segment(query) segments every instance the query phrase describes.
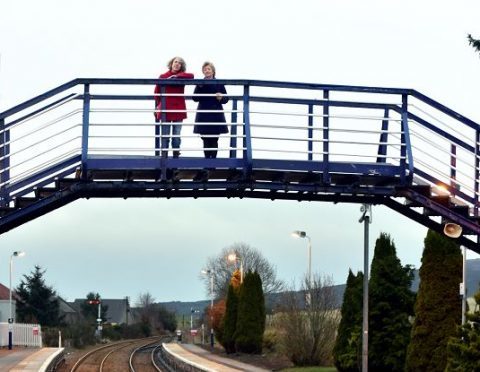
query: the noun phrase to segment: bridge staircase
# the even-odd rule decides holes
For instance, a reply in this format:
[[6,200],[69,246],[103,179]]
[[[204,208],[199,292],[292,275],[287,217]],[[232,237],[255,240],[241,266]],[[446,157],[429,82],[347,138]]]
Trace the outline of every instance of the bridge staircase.
[[[196,108],[191,93],[195,84],[209,84],[202,80],[168,81],[169,85],[185,85],[188,117],[183,123],[181,157],[162,157],[160,126],[154,122],[153,86],[165,82],[155,79],[76,79],[0,113],[0,234],[80,198],[118,198],[141,197],[188,198],[211,197],[356,203],[382,204],[435,231],[443,232],[446,225],[458,227],[458,243],[479,253],[479,125],[436,101],[412,89],[347,86],[251,80],[218,80],[227,86],[229,101],[224,107],[230,133],[221,135],[218,158],[205,160],[200,139],[193,131]],[[161,100],[166,100],[165,87],[161,85]]]

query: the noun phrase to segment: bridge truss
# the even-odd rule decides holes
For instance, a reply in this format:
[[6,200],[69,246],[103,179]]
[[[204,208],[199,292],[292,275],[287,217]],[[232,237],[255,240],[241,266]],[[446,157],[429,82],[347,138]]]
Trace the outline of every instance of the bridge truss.
[[[102,197],[226,197],[326,201],[337,203],[357,203],[382,204],[431,229],[442,233],[445,223],[455,223],[463,231],[457,242],[480,254],[479,195],[479,125],[436,101],[412,89],[405,89],[248,80],[216,80],[226,85],[229,101],[224,107],[230,133],[221,135],[218,159],[204,159],[201,139],[193,130],[196,106],[192,99],[194,85],[213,83],[205,80],[169,80],[168,85],[185,85],[188,118],[182,124],[180,158],[162,157],[160,124],[154,122],[153,86],[166,81],[155,79],[75,79],[10,109],[0,114],[0,234],[79,198]],[[167,95],[163,87],[159,96],[164,101]]]

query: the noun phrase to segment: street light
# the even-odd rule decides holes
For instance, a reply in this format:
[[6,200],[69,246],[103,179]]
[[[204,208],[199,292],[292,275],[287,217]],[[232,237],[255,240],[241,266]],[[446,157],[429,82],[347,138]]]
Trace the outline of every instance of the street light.
[[368,334],[369,330],[368,325],[368,304],[369,288],[368,284],[369,272],[369,225],[372,221],[372,206],[369,204],[363,204],[360,210],[363,213],[359,220],[359,223],[364,223],[364,269],[363,292],[363,312],[362,319],[363,317],[362,332],[362,372],[368,372]]
[[214,339],[213,318],[213,312],[214,292],[214,271],[210,269],[206,269],[208,270],[202,270],[202,274],[207,275],[209,275],[210,281],[210,295],[211,299],[210,310],[210,327],[211,325],[210,332],[210,342],[212,349],[214,345]]
[[243,259],[240,257],[234,252],[235,253],[232,253],[227,256],[227,260],[231,262],[235,262],[235,266],[236,264],[236,262],[239,261],[240,263],[240,282],[242,285],[243,281],[244,272],[243,267]]
[[291,236],[295,238],[306,238],[308,241],[308,272],[307,272],[310,288],[312,285],[312,280],[311,259],[311,248],[312,250],[311,243],[311,238],[307,235],[305,231],[301,231],[297,230],[291,233]]
[[9,340],[8,349],[11,350],[12,348],[12,343],[13,339],[12,330],[14,319],[13,315],[12,294],[12,280],[13,262],[13,258],[16,257],[21,257],[25,255],[25,252],[21,251],[14,251],[11,256],[10,259],[10,266],[9,295],[9,299],[10,317],[8,322],[9,324]]

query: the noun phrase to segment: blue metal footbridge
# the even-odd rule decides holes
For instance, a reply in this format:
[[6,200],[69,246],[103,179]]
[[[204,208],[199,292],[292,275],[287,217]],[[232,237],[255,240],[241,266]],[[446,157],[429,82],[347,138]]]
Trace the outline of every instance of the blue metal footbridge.
[[[431,229],[442,232],[446,223],[458,225],[463,233],[455,241],[480,254],[479,236],[480,128],[477,123],[412,89],[405,89],[250,80],[216,80],[226,85],[229,101],[223,106],[230,132],[220,136],[217,159],[204,159],[201,137],[193,133],[196,105],[192,100],[194,85],[211,83],[203,80],[169,80],[168,85],[185,85],[188,118],[182,124],[180,158],[162,157],[160,124],[154,121],[154,85],[166,83],[157,79],[81,79],[71,81],[0,113],[0,234],[80,198],[145,197],[180,198],[216,197],[382,204]],[[167,95],[163,85],[159,97],[164,101]]]

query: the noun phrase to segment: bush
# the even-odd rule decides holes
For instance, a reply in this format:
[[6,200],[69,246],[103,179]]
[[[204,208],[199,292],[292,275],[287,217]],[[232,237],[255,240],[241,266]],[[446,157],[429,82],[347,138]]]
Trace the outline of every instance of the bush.
[[276,351],[276,345],[277,345],[279,341],[278,339],[278,335],[276,330],[272,328],[268,328],[264,333],[263,338],[263,347],[266,351],[271,352]]

